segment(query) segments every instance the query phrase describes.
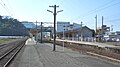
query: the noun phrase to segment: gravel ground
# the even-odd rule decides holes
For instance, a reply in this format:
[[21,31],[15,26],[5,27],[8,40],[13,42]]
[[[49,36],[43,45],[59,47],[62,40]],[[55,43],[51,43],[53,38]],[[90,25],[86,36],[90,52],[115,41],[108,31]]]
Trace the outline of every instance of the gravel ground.
[[[119,59],[120,61],[120,54],[115,53],[108,51],[99,50],[92,48],[87,47],[78,45],[74,44],[76,45],[65,44],[65,47],[75,50],[79,51],[80,52],[86,53],[87,52],[91,52],[96,53],[101,55],[110,57],[115,59]],[[63,45],[58,44],[61,46]]]
[[120,46],[120,42],[103,42],[103,43],[111,45]]
[[18,65],[20,61],[20,59],[23,53],[26,46],[24,46],[16,56],[12,62],[11,63],[9,67],[18,67]]
[[12,42],[16,40],[19,40],[17,39],[13,39],[7,38],[3,38],[1,39],[0,37],[0,45]]

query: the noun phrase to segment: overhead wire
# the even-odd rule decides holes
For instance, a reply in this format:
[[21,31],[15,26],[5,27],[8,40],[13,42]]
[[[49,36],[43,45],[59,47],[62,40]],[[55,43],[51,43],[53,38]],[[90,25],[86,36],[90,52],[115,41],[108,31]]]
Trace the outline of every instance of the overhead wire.
[[120,21],[120,18],[117,18],[117,19],[105,20],[107,22],[114,22],[112,21],[116,22],[114,21]]
[[10,12],[6,9],[2,3],[0,3],[0,4],[10,15]]
[[115,5],[119,4],[120,2],[119,2],[112,4],[104,7],[102,8],[96,9],[96,10],[92,12],[87,15],[83,16],[84,17],[85,17],[96,12],[99,12],[106,9]]
[[11,5],[8,0],[6,1],[9,7],[10,8],[13,15],[14,16],[16,17],[16,15],[12,7],[11,6]]
[[91,13],[92,13],[97,10],[103,8],[101,7],[105,7],[105,6],[110,4],[111,3],[115,1],[116,0],[112,0],[108,2],[94,9],[89,11],[88,14]]
[[[120,2],[114,3],[114,4],[110,4],[113,3],[115,0],[112,0],[103,5],[98,7],[86,13],[86,15],[83,15],[81,18],[84,18],[87,17],[89,15],[93,14],[93,13],[95,13],[95,12],[99,12],[113,6],[119,4]],[[80,17],[79,17],[80,18]],[[77,19],[78,19],[78,18]]]
[[[10,11],[6,5],[3,1],[4,0],[1,0],[0,5],[7,11],[10,16],[14,15],[10,12]],[[1,4],[1,2],[2,2],[2,3]]]

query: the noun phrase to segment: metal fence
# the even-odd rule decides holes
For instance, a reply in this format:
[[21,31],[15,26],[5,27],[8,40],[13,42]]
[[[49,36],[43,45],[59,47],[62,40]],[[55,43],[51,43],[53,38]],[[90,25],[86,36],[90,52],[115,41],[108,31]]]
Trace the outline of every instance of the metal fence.
[[57,38],[60,39],[71,40],[78,41],[91,42],[120,42],[120,38],[104,38],[106,37],[101,38],[89,37],[83,37],[85,38],[77,37],[63,37],[65,38],[61,37],[63,38]]
[[[92,42],[96,42],[96,38],[92,37],[80,38],[82,37],[77,38],[79,37],[63,37],[65,38],[60,38],[60,39],[70,40],[79,41]],[[58,39],[59,39],[59,38],[58,38]]]

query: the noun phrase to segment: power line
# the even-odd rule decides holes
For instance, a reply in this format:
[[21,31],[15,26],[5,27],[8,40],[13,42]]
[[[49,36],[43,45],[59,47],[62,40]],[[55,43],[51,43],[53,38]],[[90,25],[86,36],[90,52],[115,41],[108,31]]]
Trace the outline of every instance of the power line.
[[12,14],[16,17],[16,14],[15,13],[8,0],[6,1],[8,5],[11,10]]
[[103,4],[103,5],[96,8],[88,12],[89,13],[91,13],[92,11],[92,13],[97,10],[111,3],[115,1],[116,0],[112,0],[110,1],[105,4]]
[[116,19],[108,20],[104,20],[107,22],[111,22],[120,21],[120,18]]
[[112,4],[103,8],[96,9],[96,10],[92,12],[87,15],[83,16],[84,17],[85,17],[96,12],[99,12],[106,9],[115,5],[119,4],[120,2],[119,2]]
[[3,8],[9,13],[9,12],[4,6],[2,3],[0,3]]
[[[110,1],[105,4],[94,9],[88,12],[87,13],[87,14],[82,16],[81,18],[83,18],[87,17],[87,16],[92,14],[96,12],[99,12],[113,6],[119,4],[120,2],[119,2],[112,4],[110,3],[112,3],[116,0],[112,0]],[[77,17],[77,19],[78,19],[78,18]]]
[[58,4],[59,2],[59,5],[63,4],[63,1],[65,0],[58,0],[60,1],[57,0],[54,2]]
[[[3,8],[8,12],[9,15],[12,16],[12,13],[9,10],[5,3],[1,0],[2,3],[0,3]],[[2,4],[3,3],[3,4]]]

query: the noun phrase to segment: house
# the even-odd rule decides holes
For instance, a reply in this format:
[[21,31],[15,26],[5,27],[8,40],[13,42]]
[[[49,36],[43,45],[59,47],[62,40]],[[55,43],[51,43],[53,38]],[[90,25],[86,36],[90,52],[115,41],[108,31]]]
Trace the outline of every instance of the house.
[[120,31],[115,31],[117,32],[106,32],[104,36],[103,37],[105,41],[120,41]]

